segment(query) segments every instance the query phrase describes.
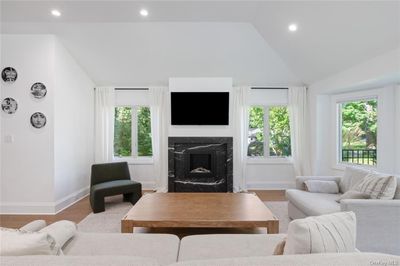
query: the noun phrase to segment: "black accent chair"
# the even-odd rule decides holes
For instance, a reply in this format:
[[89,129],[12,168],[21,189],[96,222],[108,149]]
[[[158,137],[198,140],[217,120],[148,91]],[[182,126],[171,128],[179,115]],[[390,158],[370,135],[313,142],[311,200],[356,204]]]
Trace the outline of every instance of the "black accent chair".
[[142,195],[142,187],[140,183],[131,180],[130,174],[127,162],[120,162],[116,163],[93,164],[91,170],[91,178],[90,201],[93,212],[96,213],[105,211],[104,197],[123,194],[123,201],[130,201],[133,205],[139,200]]

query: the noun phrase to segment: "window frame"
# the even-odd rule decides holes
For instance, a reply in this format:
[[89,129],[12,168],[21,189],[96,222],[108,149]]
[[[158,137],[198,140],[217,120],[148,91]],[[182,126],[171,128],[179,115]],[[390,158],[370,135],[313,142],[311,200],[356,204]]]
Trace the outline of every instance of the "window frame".
[[[331,169],[335,170],[344,171],[347,166],[354,166],[371,170],[376,170],[386,166],[387,164],[388,155],[391,151],[392,145],[389,145],[384,139],[391,136],[381,130],[378,132],[377,139],[377,164],[374,166],[370,165],[356,164],[344,162],[340,162],[339,145],[341,146],[338,132],[338,128],[340,124],[338,107],[338,103],[353,101],[370,99],[372,98],[377,99],[378,104],[377,117],[377,128],[389,128],[393,124],[382,115],[387,113],[391,108],[390,99],[393,99],[392,90],[387,90],[391,86],[376,86],[343,93],[327,95],[331,104],[330,109],[331,120],[329,123],[329,133],[330,139],[327,143],[330,156],[330,163]],[[378,150],[378,144],[380,148]]]
[[[248,121],[250,117],[249,109],[253,107],[259,107],[263,108],[264,114],[263,121],[263,125],[264,143],[263,142],[264,156],[248,156],[248,144],[245,151],[248,164],[293,164],[292,156],[271,156],[269,151],[270,137],[269,111],[271,107],[284,107],[288,108],[288,104],[252,104],[247,107],[246,114]],[[249,136],[249,125],[247,131],[247,140]]]
[[360,164],[349,162],[342,161],[343,140],[342,127],[342,104],[360,101],[365,101],[376,100],[377,104],[377,127],[379,130],[379,115],[378,117],[379,109],[379,99],[378,95],[367,95],[363,96],[356,97],[356,96],[345,98],[335,100],[336,110],[336,131],[335,129],[336,135],[336,166],[350,166],[363,167],[372,169],[376,169],[378,166],[378,135],[377,133],[376,146],[376,151],[377,157],[375,165],[365,164]]
[[[130,164],[136,164],[141,165],[154,164],[153,155],[149,156],[139,156],[138,153],[138,109],[142,107],[146,107],[150,109],[150,116],[151,114],[151,109],[150,105],[142,105],[138,104],[132,105],[121,104],[119,105],[115,105],[114,108],[124,107],[131,108],[131,156],[116,156],[113,150],[113,161],[117,162],[122,161],[126,161]],[[151,139],[153,143],[154,136],[152,127],[150,128],[151,132]],[[112,147],[114,147],[114,136],[113,139],[113,143]]]

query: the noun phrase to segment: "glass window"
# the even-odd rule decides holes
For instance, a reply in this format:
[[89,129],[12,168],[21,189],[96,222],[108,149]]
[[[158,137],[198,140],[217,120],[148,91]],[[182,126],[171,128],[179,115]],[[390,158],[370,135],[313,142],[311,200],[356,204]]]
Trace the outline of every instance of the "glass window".
[[115,110],[114,133],[114,156],[124,157],[127,156],[131,156],[132,154],[132,107],[116,107]]
[[[253,106],[249,108],[249,121],[248,144],[248,151],[247,153],[249,157],[286,157],[291,155],[290,130],[288,110],[286,106]],[[270,151],[266,154],[264,151]],[[266,135],[268,138],[264,139]]]
[[114,133],[114,156],[121,157],[133,157],[152,156],[152,144],[151,123],[150,108],[145,106],[136,106],[132,107],[116,107],[115,110]]
[[340,137],[341,141],[340,146],[340,161],[342,162],[367,165],[377,165],[377,159],[377,99],[370,99],[366,100],[358,100],[341,103],[339,104],[340,120]]

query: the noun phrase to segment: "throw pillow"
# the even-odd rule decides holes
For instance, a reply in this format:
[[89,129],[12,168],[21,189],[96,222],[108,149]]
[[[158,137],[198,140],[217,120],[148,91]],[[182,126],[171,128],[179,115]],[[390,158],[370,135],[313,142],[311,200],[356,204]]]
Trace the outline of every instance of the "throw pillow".
[[308,180],[304,182],[307,191],[315,193],[326,193],[335,194],[339,193],[339,189],[338,184],[334,181],[311,180],[310,180]]
[[353,189],[359,192],[369,194],[372,199],[393,199],[396,191],[397,183],[397,179],[393,176],[382,176],[382,174],[376,173],[370,173],[357,185]]
[[356,215],[352,212],[339,212],[330,214],[313,217],[309,217],[302,219],[298,219],[290,222],[288,229],[286,242],[284,250],[284,255],[291,254],[329,253],[356,252],[355,242],[356,240]]
[[369,194],[360,192],[353,190],[349,190],[340,196],[339,199],[336,200],[339,204],[341,200],[346,199],[369,199],[372,197]]
[[286,242],[286,240],[282,240],[282,241],[278,243],[273,252],[273,255],[283,255]]
[[46,227],[46,221],[44,220],[35,220],[27,224],[20,228],[20,230],[28,231],[33,232],[39,231],[40,230],[45,227]]
[[2,228],[0,230],[0,256],[13,256],[36,255],[59,255],[60,249],[56,247],[56,242],[51,236],[46,233],[24,231],[16,229]]
[[57,246],[60,248],[62,248],[66,242],[74,236],[77,230],[77,227],[75,223],[70,221],[64,220],[63,220],[51,224],[40,230],[39,232],[46,233],[53,237],[55,241]]
[[345,169],[344,174],[339,184],[340,190],[340,192],[344,193],[351,189],[351,188],[371,172],[370,170],[365,169],[358,167],[353,167],[347,166]]

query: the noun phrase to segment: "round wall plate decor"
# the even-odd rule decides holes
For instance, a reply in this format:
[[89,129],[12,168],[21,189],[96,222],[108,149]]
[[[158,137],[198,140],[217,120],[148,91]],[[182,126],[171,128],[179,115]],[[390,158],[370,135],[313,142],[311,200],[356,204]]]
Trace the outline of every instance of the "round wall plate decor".
[[33,113],[30,119],[31,125],[35,128],[41,128],[45,126],[47,121],[46,117],[43,113],[39,112]]
[[18,109],[18,105],[15,99],[11,98],[5,98],[2,102],[1,106],[3,111],[8,114],[14,114],[17,110]]
[[47,92],[46,86],[42,83],[38,82],[36,83],[34,83],[31,87],[31,94],[32,94],[34,98],[40,99],[46,96]]
[[17,78],[17,72],[14,68],[10,67],[7,67],[2,70],[2,77],[3,81],[9,83],[13,83]]

